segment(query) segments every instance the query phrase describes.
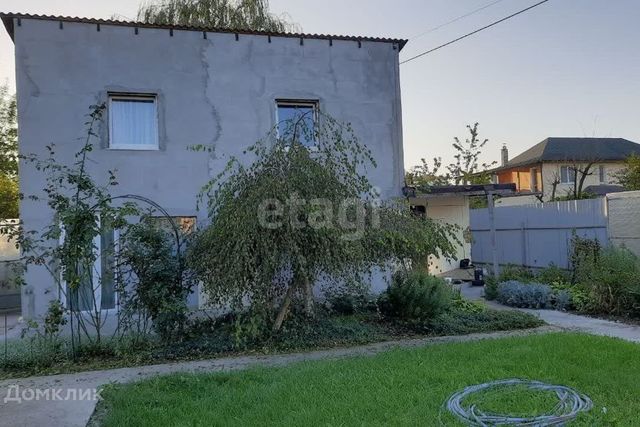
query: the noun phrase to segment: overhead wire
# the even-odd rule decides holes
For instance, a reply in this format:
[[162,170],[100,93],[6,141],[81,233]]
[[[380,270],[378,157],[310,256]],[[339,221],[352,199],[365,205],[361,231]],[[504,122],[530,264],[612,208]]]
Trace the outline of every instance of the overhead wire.
[[535,4],[512,14],[478,29],[457,38],[414,56],[406,60],[400,62],[400,65],[404,64],[419,58],[435,51],[443,48],[475,34],[492,27],[498,24],[514,17],[528,11],[549,1],[550,0],[543,0]]

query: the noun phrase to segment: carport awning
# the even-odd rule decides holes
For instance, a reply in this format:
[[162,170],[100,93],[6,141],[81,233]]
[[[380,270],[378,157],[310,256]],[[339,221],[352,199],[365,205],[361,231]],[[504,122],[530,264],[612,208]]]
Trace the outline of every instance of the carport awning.
[[405,197],[418,198],[429,198],[459,196],[485,196],[489,194],[504,196],[512,195],[516,193],[516,187],[515,183],[509,183],[505,184],[491,184],[469,185],[432,186],[427,189],[412,187],[407,186],[403,187],[403,193]]

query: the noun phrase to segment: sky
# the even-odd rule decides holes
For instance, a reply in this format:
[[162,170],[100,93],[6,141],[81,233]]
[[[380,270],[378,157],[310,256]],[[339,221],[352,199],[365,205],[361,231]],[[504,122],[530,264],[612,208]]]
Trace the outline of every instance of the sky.
[[[640,0],[551,0],[546,3],[498,25],[418,59],[401,65],[401,79],[405,167],[419,164],[421,158],[443,157],[445,165],[453,160],[453,136],[467,137],[466,125],[479,122],[480,137],[489,139],[482,156],[483,161],[499,160],[502,145],[507,144],[511,158],[548,136],[576,136],[621,137],[640,142],[640,24]],[[305,32],[409,38],[409,42],[400,55],[402,61],[534,4],[538,0],[502,0],[474,14],[433,31],[428,31],[497,0],[271,0],[272,13],[287,13]],[[0,11],[50,14],[105,18],[118,14],[122,19],[135,18],[139,1],[135,0],[88,1],[84,0],[0,0]],[[4,29],[0,27],[0,81],[14,85],[13,46]]]

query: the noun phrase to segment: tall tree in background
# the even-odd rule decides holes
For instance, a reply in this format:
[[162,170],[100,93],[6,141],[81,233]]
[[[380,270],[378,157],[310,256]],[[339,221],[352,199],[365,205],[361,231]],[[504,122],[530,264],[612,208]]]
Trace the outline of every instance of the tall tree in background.
[[479,163],[479,156],[481,155],[482,149],[488,141],[488,139],[480,140],[478,136],[478,129],[479,123],[476,122],[473,126],[467,125],[470,135],[464,142],[457,137],[454,138],[453,146],[457,153],[454,157],[456,161],[447,167],[453,181],[456,185],[461,184],[484,184],[490,182],[490,174],[485,171],[497,164],[497,160],[490,163]]
[[142,3],[138,10],[137,19],[143,22],[162,25],[176,25],[193,26],[207,28],[226,28],[276,32],[299,31],[298,26],[290,21],[288,16],[284,15],[278,16],[269,11],[269,0],[159,0],[161,1]]
[[405,184],[426,192],[431,186],[448,185],[450,181],[450,175],[441,173],[442,161],[441,157],[434,157],[431,167],[425,158],[421,158],[421,165],[415,166],[405,173]]
[[498,163],[496,161],[480,164],[479,157],[488,139],[481,141],[478,137],[478,122],[473,125],[467,125],[471,136],[463,142],[457,137],[454,138],[453,148],[456,152],[455,157],[455,162],[446,166],[447,172],[442,172],[442,161],[441,157],[435,157],[431,166],[423,157],[420,165],[415,166],[405,173],[405,183],[427,193],[429,187],[434,186],[454,184],[482,184],[489,183],[491,178],[487,170]]
[[640,190],[640,156],[636,154],[633,154],[625,160],[625,168],[619,172],[614,175],[619,184],[623,186],[627,191]]
[[18,147],[17,112],[15,95],[10,95],[7,84],[0,86],[0,219],[14,218],[18,218],[18,203],[19,199],[18,178]]

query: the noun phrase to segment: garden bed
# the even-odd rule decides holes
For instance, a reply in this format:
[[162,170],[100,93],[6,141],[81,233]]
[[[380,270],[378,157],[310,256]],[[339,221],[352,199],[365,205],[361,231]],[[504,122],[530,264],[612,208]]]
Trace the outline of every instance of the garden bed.
[[194,360],[244,354],[263,354],[342,347],[405,338],[428,336],[459,335],[471,333],[536,328],[544,323],[534,316],[514,311],[498,311],[476,306],[472,311],[462,308],[454,308],[427,322],[409,325],[403,322],[382,317],[377,312],[366,312],[349,315],[334,315],[322,311],[315,320],[301,319],[291,319],[276,336],[261,339],[239,345],[234,339],[232,325],[223,321],[201,323],[192,331],[193,337],[177,343],[164,344],[151,337],[136,343],[128,340],[107,341],[98,347],[87,347],[80,351],[76,359],[72,359],[64,351],[65,345],[50,348],[39,345],[36,349],[29,340],[10,341],[8,357],[0,356],[0,379],[40,375],[45,375],[162,363],[172,361]]
[[[395,350],[367,358],[355,358],[337,361],[306,362],[280,368],[262,368],[233,373],[199,374],[176,374],[127,385],[109,386],[102,394],[104,400],[100,402],[92,421],[94,425],[110,426],[185,425],[343,425],[461,425],[444,409],[444,404],[451,395],[467,386],[500,379],[522,378],[569,386],[591,398],[594,408],[579,417],[573,425],[635,425],[640,404],[636,397],[640,392],[640,385],[636,380],[640,374],[640,346],[619,340],[578,334],[553,333],[543,335],[474,342],[437,345],[411,350]],[[523,394],[490,394],[478,402],[482,407],[503,413],[530,414],[550,412],[549,399],[516,399]]]

